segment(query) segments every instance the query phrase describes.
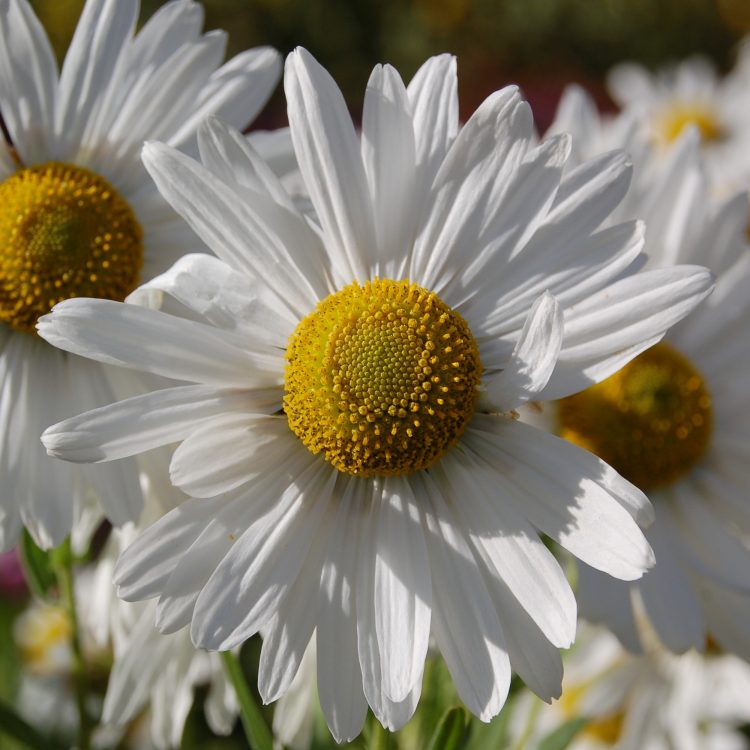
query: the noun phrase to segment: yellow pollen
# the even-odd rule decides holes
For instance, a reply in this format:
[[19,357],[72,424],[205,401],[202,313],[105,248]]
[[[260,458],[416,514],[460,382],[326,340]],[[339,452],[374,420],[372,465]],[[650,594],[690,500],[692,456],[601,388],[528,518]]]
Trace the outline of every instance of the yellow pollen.
[[482,370],[478,348],[465,320],[432,293],[408,281],[376,280],[360,285],[356,282],[324,299],[297,327],[288,344],[284,405],[290,427],[312,453],[321,453],[338,471],[363,476],[407,474],[433,465],[457,442],[474,412]]
[[713,111],[709,106],[698,104],[674,104],[661,114],[656,123],[657,138],[665,145],[669,145],[677,139],[685,128],[691,125],[697,128],[704,143],[721,141],[725,136],[725,130]]
[[0,320],[18,330],[33,331],[38,318],[60,301],[73,297],[96,297],[121,301],[137,286],[143,259],[142,231],[129,205],[105,179],[81,167],[54,162],[19,170],[0,184]]
[[701,376],[688,360],[665,343],[660,343],[644,352],[611,377],[580,393],[560,401],[558,411],[560,434],[572,442],[596,454],[627,479],[645,491],[668,486],[689,472],[702,458],[709,443],[712,427],[711,397]]

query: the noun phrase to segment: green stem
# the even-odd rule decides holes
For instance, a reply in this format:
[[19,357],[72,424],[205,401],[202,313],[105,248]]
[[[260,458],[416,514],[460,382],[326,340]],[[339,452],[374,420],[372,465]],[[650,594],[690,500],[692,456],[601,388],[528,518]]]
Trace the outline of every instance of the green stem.
[[270,731],[254,699],[244,676],[239,659],[230,651],[220,653],[225,669],[231,681],[237,695],[240,708],[242,724],[251,750],[273,750],[273,743]]
[[59,553],[55,568],[61,601],[67,612],[71,628],[70,642],[73,655],[73,677],[77,707],[79,718],[79,750],[90,750],[93,725],[86,706],[89,689],[88,680],[88,675],[81,642],[80,629],[75,598],[73,575],[73,564],[72,555],[68,545],[67,549],[60,548],[54,552]]
[[537,717],[543,703],[537,698],[535,696],[527,718],[526,723],[517,743],[513,746],[513,750],[525,750],[527,744],[533,733]]

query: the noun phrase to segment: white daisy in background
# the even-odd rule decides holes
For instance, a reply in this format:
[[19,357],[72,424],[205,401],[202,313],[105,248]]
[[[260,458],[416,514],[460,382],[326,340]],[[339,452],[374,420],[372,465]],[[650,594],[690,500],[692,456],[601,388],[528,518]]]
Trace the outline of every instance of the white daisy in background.
[[188,714],[193,704],[195,688],[208,687],[204,708],[207,723],[214,733],[224,736],[232,732],[239,710],[236,694],[223,668],[218,654],[196,650],[186,629],[165,636],[154,627],[156,601],[129,603],[116,598],[112,581],[115,562],[121,551],[147,526],[184,499],[183,495],[170,484],[167,472],[169,457],[164,449],[151,456],[143,474],[145,507],[138,524],[129,524],[114,530],[97,564],[95,573],[96,589],[86,608],[87,624],[102,645],[111,643],[114,659],[102,710],[102,725],[123,732],[148,707],[149,742],[159,750],[179,747]]
[[[79,722],[74,685],[74,658],[71,643],[71,622],[68,613],[63,607],[32,599],[29,605],[13,622],[13,638],[20,657],[19,683],[16,698],[18,712],[34,726],[72,740]],[[85,625],[79,630],[80,642],[92,675],[103,671],[109,658],[108,645],[97,640],[93,631]],[[85,573],[77,577],[75,593],[79,606],[86,609],[92,602],[95,590],[94,581],[91,575]],[[94,701],[89,701],[88,709],[95,709]]]
[[[641,638],[636,623],[640,606],[665,646],[677,652],[703,647],[710,634],[726,649],[750,659],[750,631],[744,626],[750,618],[750,552],[738,533],[750,534],[747,488],[750,481],[750,385],[744,374],[750,355],[747,327],[750,322],[750,258],[745,231],[747,198],[744,193],[713,201],[700,161],[698,134],[685,132],[668,158],[655,166],[647,151],[634,164],[634,192],[624,201],[628,215],[647,217],[646,247],[650,268],[687,262],[707,264],[717,275],[717,288],[709,300],[666,335],[664,342],[643,353],[610,378],[545,410],[548,427],[598,455],[649,495],[656,509],[656,523],[647,531],[658,565],[636,584],[625,584],[603,576],[581,564],[578,591],[583,616],[609,625],[628,648],[639,651]],[[589,106],[585,132],[596,131],[595,115]],[[573,125],[572,108],[566,106],[565,122]],[[568,96],[568,102],[583,102],[580,92]]]
[[737,189],[737,181],[747,177],[750,164],[750,98],[747,92],[747,81],[741,70],[722,78],[707,58],[693,57],[653,74],[639,64],[624,63],[615,67],[608,76],[608,88],[614,100],[622,109],[635,117],[658,151],[667,151],[688,126],[698,129],[702,149],[709,169],[718,186]]
[[531,731],[525,746],[535,748],[540,740],[568,721],[582,718],[586,722],[567,748],[571,750],[717,750],[745,750],[748,740],[738,729],[750,721],[750,708],[746,699],[750,689],[750,666],[734,656],[714,652],[704,655],[693,651],[677,657],[653,644],[646,655],[633,656],[624,651],[615,638],[605,630],[585,625],[580,627],[576,645],[566,660],[566,669],[561,698],[549,706],[542,705],[532,696],[522,696],[513,718],[512,735],[518,736],[529,727]]
[[88,505],[98,502],[115,525],[138,518],[142,501],[137,476],[129,460],[98,469],[72,467],[48,459],[35,438],[49,422],[133,392],[132,383],[112,381],[106,368],[57,351],[35,335],[36,320],[60,300],[80,295],[122,300],[138,285],[162,272],[186,252],[204,252],[204,246],[161,198],[139,160],[143,140],[156,137],[188,152],[194,148],[197,123],[214,112],[243,127],[265,103],[280,74],[280,56],[272,49],[260,48],[242,53],[222,66],[226,37],[222,31],[202,34],[202,6],[188,0],[167,3],[134,35],[139,6],[137,0],[91,0],[87,2],[59,76],[49,41],[26,0],[0,0],[0,112],[12,142],[0,138],[0,457],[0,548],[13,546],[24,523],[43,548],[60,544]]
[[304,218],[279,182],[239,134],[211,119],[198,135],[203,165],[162,144],[148,145],[143,158],[163,194],[219,257],[188,256],[137,293],[175,297],[191,313],[187,317],[105,300],[67,300],[39,323],[40,334],[55,346],[187,383],[114,404],[54,426],[43,437],[50,454],[76,461],[109,461],[179,441],[170,468],[172,482],[192,497],[141,534],[122,556],[114,577],[125,600],[159,597],[156,623],[164,633],[190,625],[195,645],[229,650],[264,628],[258,688],[266,702],[285,694],[315,633],[321,706],[337,741],[358,735],[369,704],[386,728],[400,728],[415,710],[431,631],[468,709],[487,722],[506,699],[512,666],[544,700],[558,694],[563,667],[558,650],[574,638],[577,607],[564,573],[537,534],[544,532],[591,565],[624,580],[637,579],[653,560],[638,525],[652,520],[645,497],[592,454],[514,420],[512,410],[531,399],[568,395],[613,373],[696,306],[713,287],[709,272],[696,266],[635,273],[643,239],[639,222],[599,228],[627,190],[630,168],[623,154],[610,154],[560,177],[570,145],[566,136],[535,146],[531,113],[514,86],[494,93],[459,131],[455,63],[449,55],[430,59],[406,88],[394,68],[377,66],[367,87],[360,141],[335,83],[307,52],[299,49],[287,58],[286,85],[292,141],[319,224]]

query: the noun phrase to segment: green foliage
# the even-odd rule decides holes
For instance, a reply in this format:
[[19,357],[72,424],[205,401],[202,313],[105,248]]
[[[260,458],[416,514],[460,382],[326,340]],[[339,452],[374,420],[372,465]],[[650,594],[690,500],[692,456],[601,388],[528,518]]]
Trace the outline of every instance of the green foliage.
[[[14,743],[14,747],[25,748],[32,750],[64,750],[63,746],[40,734],[36,730],[17,715],[13,709],[0,702],[0,735]],[[10,745],[3,743],[2,747],[11,750]]]
[[54,551],[44,551],[37,546],[28,532],[24,529],[20,542],[20,553],[23,566],[29,588],[35,595],[44,600],[48,598],[50,591],[56,587],[57,581],[55,570],[55,560]]
[[428,750],[461,750],[465,747],[467,736],[467,720],[468,718],[466,710],[460,707],[455,707],[448,710],[437,726],[428,746]]
[[565,750],[576,736],[583,729],[587,722],[586,718],[579,717],[570,720],[557,729],[545,738],[539,745],[538,750]]

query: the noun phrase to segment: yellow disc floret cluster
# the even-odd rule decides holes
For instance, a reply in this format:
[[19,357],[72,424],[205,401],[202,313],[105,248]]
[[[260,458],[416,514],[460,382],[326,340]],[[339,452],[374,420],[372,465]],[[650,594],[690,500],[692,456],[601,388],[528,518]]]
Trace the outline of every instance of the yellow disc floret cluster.
[[701,375],[687,359],[665,343],[660,343],[640,355],[616,374],[578,394],[560,401],[558,410],[561,436],[595,453],[638,487],[645,491],[666,487],[688,473],[704,456],[711,436],[712,424],[711,398]]
[[716,142],[722,140],[725,136],[725,130],[717,115],[711,107],[697,103],[689,104],[680,104],[676,103],[669,107],[657,118],[656,129],[657,139],[667,146],[674,142],[682,133],[687,126],[694,126],[698,130],[704,143]]
[[324,299],[297,327],[288,344],[284,405],[290,427],[312,453],[321,453],[340,472],[363,476],[407,474],[428,467],[440,459],[458,440],[474,412],[482,369],[477,345],[464,319],[441,301],[435,294],[407,281],[375,280],[361,285],[356,282]]
[[129,205],[105,179],[83,168],[58,162],[50,162],[18,171],[0,183],[0,320],[18,330],[33,331],[37,320],[59,302],[72,297],[97,297],[121,301],[137,286],[143,259],[142,231]]

